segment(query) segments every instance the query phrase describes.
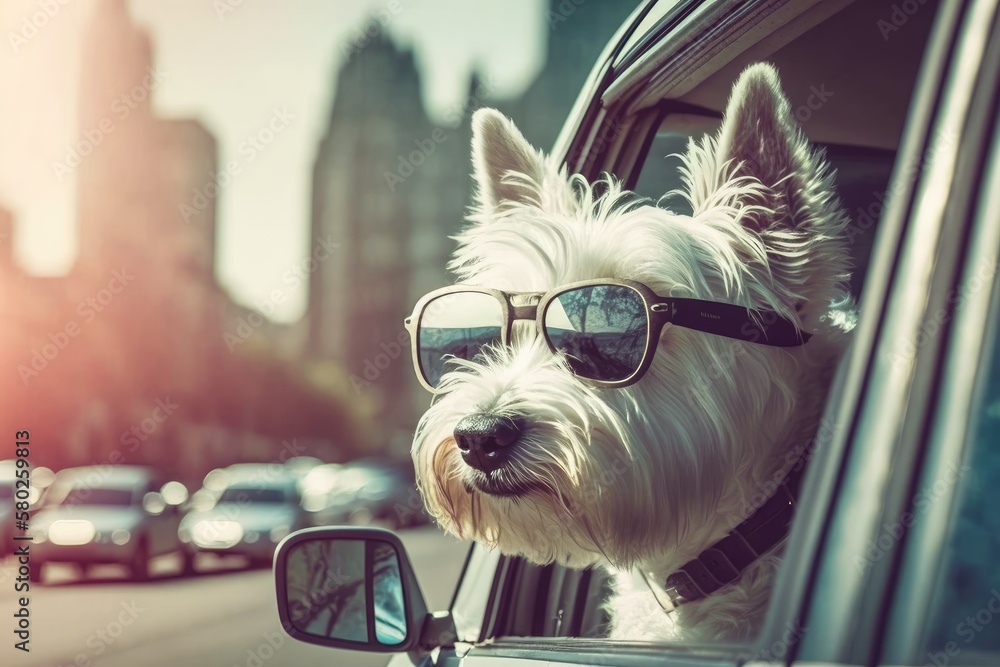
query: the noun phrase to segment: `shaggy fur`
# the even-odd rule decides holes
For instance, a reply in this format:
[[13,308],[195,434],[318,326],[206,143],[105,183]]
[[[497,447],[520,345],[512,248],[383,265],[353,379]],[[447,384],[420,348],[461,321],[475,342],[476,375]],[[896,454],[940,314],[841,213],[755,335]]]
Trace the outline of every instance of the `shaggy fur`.
[[[616,596],[611,602],[612,636],[625,639],[744,638],[755,632],[765,609],[778,556],[770,553],[753,564],[738,581],[706,599],[665,612],[638,572],[662,586],[667,575],[729,532],[757,506],[750,501],[793,464],[817,429],[831,375],[847,339],[849,305],[844,287],[849,267],[842,232],[847,220],[832,189],[832,174],[796,125],[774,68],[761,63],[748,68],[736,83],[718,136],[691,143],[684,161],[685,192],[694,215],[678,215],[626,192],[610,178],[596,190],[530,146],[510,121],[495,111],[482,109],[474,116],[473,161],[478,196],[451,266],[460,282],[516,292],[542,292],[570,282],[598,278],[633,279],[649,285],[657,294],[729,302],[779,313],[814,335],[804,347],[774,348],[670,326],[664,328],[651,369],[636,385],[623,389],[598,389],[576,378],[535,334],[532,322],[518,322],[510,345],[459,366],[445,377],[446,388],[420,421],[412,448],[419,484],[428,507],[445,530],[539,563],[556,562],[576,569],[599,564],[616,573]],[[528,425],[510,467],[499,474],[542,490],[515,498],[493,496],[476,489],[477,471],[464,464],[452,433],[459,419],[478,411],[517,417]]]

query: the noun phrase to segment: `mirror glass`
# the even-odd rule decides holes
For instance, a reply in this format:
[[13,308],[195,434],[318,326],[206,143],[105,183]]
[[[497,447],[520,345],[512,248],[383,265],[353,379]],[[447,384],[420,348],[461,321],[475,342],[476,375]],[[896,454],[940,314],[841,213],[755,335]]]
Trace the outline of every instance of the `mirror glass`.
[[[398,554],[391,544],[381,541],[316,539],[297,543],[288,553],[285,577],[289,618],[298,631],[325,638],[362,643],[377,643],[390,646],[400,644],[405,640],[407,627]],[[369,628],[368,618],[374,618],[374,628]]]
[[384,542],[372,542],[373,554],[373,587],[375,630],[376,639],[380,644],[395,645],[402,643],[406,636],[406,625],[401,577],[398,557],[392,545]]

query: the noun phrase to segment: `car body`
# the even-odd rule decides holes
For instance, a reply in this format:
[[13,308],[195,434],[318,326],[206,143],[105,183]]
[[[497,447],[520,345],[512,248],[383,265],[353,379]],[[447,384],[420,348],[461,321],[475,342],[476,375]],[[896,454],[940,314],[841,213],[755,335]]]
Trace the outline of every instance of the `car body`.
[[178,528],[179,539],[184,543],[186,552],[193,558],[198,554],[237,555],[245,557],[253,566],[269,566],[276,544],[291,532],[307,525],[305,514],[301,507],[297,475],[277,465],[259,464],[238,464],[212,472],[206,479],[206,487],[196,493],[188,510]]
[[41,508],[31,517],[29,534],[33,537],[31,575],[34,580],[42,581],[44,565],[55,562],[89,565],[115,563],[128,566],[134,580],[148,579],[150,559],[158,556],[182,551],[176,535],[181,515],[177,505],[166,503],[160,492],[167,483],[163,475],[154,468],[142,466],[107,466],[70,467],[59,472],[41,500]]
[[[853,222],[847,231],[857,273],[851,284],[859,301],[858,326],[832,388],[762,632],[748,644],[623,644],[606,639],[602,603],[609,591],[603,573],[533,565],[474,544],[451,607],[425,619],[423,633],[389,664],[458,665],[660,665],[683,666],[1000,664],[1000,633],[995,620],[1000,532],[990,493],[1000,480],[995,434],[1000,400],[1000,289],[995,278],[1000,240],[1000,138],[996,123],[1000,93],[1000,6],[996,0],[739,2],[723,0],[661,0],[644,3],[611,41],[582,90],[552,153],[589,180],[609,171],[641,194],[660,196],[680,180],[661,169],[663,156],[683,150],[688,138],[716,129],[732,83],[747,65],[762,60],[776,64],[802,129],[838,169],[837,187]],[[403,591],[420,602],[419,590]]]
[[402,464],[375,460],[362,460],[346,464],[327,464],[313,468],[302,480],[303,506],[311,515],[311,525],[364,525],[377,524],[399,529],[422,525],[428,522],[419,493],[416,489],[411,465],[408,461]]

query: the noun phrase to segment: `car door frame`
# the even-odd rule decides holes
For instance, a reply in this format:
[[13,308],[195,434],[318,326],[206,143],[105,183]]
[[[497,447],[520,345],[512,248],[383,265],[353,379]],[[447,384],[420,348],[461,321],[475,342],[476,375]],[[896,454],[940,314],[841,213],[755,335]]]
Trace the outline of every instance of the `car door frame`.
[[995,217],[1000,205],[1000,7],[993,6],[990,30],[958,152],[955,185],[949,197],[943,226],[950,231],[955,260],[939,268],[940,282],[929,296],[929,311],[941,314],[942,326],[932,342],[937,342],[936,354],[918,370],[929,395],[925,420],[913,419],[913,431],[923,437],[915,444],[912,481],[904,497],[912,499],[933,488],[933,502],[927,506],[903,508],[913,516],[912,525],[889,553],[892,582],[877,621],[884,630],[877,661],[890,664],[922,664],[927,660],[918,654],[925,648],[922,640],[934,607],[936,587],[961,496],[959,478],[939,489],[940,471],[960,471],[971,453],[970,418],[976,413],[989,366],[982,365],[985,354],[997,355],[1000,311],[1000,289],[997,284],[997,262],[1000,255],[1000,224]]
[[928,340],[924,325],[939,315],[954,284],[967,234],[965,222],[953,219],[969,196],[962,151],[981,153],[980,137],[966,125],[976,102],[979,70],[996,13],[995,0],[942,3],[931,43],[924,60],[899,159],[890,183],[898,190],[882,216],[870,278],[862,302],[855,345],[865,345],[864,367],[854,366],[854,412],[845,423],[843,464],[838,472],[836,500],[829,505],[808,573],[799,575],[805,586],[801,616],[804,626],[822,628],[822,633],[808,633],[794,651],[797,660],[841,664],[875,664],[881,646],[886,608],[895,590],[898,551],[906,539],[895,539],[885,554],[872,559],[871,545],[879,544],[887,523],[894,524],[911,505],[926,444],[926,416],[937,409],[936,393],[945,337],[938,334]]
[[[964,202],[954,194],[945,227],[961,229],[961,261],[956,264],[952,283],[932,296],[932,303],[944,314],[945,324],[940,334],[940,360],[931,383],[936,392],[936,409],[928,415],[920,465],[915,474],[916,489],[926,489],[936,484],[936,471],[962,469],[972,452],[971,418],[979,408],[986,382],[983,361],[1000,353],[1000,289],[997,284],[997,267],[1000,256],[1000,52],[1000,8],[994,12],[992,32],[976,90],[977,97],[970,110],[967,130],[963,135],[955,190],[967,191]],[[918,655],[924,648],[922,639],[934,608],[941,568],[961,496],[958,482],[947,487],[915,520],[896,551],[894,595],[884,609],[885,638],[878,650],[883,664],[918,664],[926,661]],[[988,280],[981,274],[987,266],[992,271]]]

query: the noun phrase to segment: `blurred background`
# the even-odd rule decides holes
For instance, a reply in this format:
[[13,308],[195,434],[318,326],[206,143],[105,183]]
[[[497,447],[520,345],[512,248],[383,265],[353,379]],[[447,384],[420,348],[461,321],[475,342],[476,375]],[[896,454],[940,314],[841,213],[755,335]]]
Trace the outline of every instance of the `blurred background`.
[[[433,607],[447,604],[467,549],[426,525],[407,456],[413,429],[429,398],[413,377],[403,320],[421,294],[449,282],[445,267],[470,198],[470,115],[477,107],[492,106],[511,116],[533,144],[549,149],[601,50],[638,3],[633,0],[508,0],[503,3],[470,3],[460,0],[4,0],[0,5],[0,360],[4,373],[0,434],[30,429],[35,541],[58,545],[58,514],[100,503],[141,506],[142,512],[105,529],[93,518],[92,547],[127,550],[121,567],[46,561],[45,588],[32,588],[35,631],[31,656],[17,654],[17,664],[257,664],[331,664],[331,651],[273,639],[277,626],[270,572],[243,568],[268,563],[270,551],[247,544],[271,544],[298,527],[334,523],[379,523],[401,529]],[[238,485],[265,477],[273,490],[252,500],[287,505],[285,514],[241,512],[236,543],[213,526]],[[140,534],[157,521],[175,536],[166,559]],[[0,514],[11,504],[13,464],[0,465]],[[0,571],[0,605],[13,604],[13,560]],[[339,664],[385,664],[385,657],[347,654]],[[90,492],[116,483],[136,490],[134,495]],[[126,628],[121,619],[129,600],[143,609]],[[138,477],[110,472],[136,465]],[[11,439],[0,459],[14,458]]]
[[0,8],[0,31],[8,40],[0,71],[0,307],[3,367],[7,369],[2,432],[30,427],[36,442],[32,463],[56,468],[104,462],[122,448],[129,463],[152,463],[186,482],[198,481],[211,469],[237,462],[270,460],[290,451],[335,463],[363,455],[406,457],[415,420],[429,400],[413,379],[402,321],[420,295],[449,281],[444,268],[470,196],[469,117],[476,107],[494,105],[512,117],[536,146],[550,147],[596,58],[611,34],[637,4],[629,1],[512,0],[496,7],[452,1],[337,2],[98,0],[84,2],[7,0]]

